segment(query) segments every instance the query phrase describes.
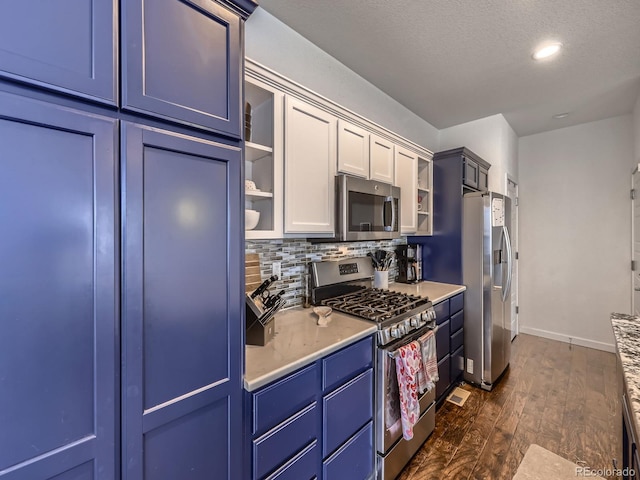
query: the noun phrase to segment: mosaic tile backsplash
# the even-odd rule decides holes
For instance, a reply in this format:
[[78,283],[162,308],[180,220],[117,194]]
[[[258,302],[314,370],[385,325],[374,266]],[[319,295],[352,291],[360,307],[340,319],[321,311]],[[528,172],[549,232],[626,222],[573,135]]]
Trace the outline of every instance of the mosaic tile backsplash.
[[[394,240],[360,242],[332,243],[323,243],[313,244],[302,239],[252,240],[245,242],[245,253],[259,253],[262,281],[271,276],[273,262],[281,262],[281,273],[280,278],[270,290],[274,293],[284,290],[283,297],[286,301],[284,308],[294,307],[302,304],[304,293],[303,277],[310,262],[325,260],[336,260],[344,258],[363,256],[378,249],[390,251],[394,251],[400,245],[408,243],[405,236]],[[394,281],[397,275],[397,265],[394,259],[389,271],[389,280]]]

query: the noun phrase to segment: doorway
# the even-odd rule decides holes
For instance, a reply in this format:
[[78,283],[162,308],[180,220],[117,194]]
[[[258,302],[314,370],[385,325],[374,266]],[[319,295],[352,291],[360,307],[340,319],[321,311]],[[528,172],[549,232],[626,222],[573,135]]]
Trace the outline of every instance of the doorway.
[[508,175],[506,175],[506,189],[507,195],[511,200],[511,239],[513,255],[512,264],[511,309],[511,339],[512,341],[519,332],[518,321],[518,256],[518,208],[518,184]]

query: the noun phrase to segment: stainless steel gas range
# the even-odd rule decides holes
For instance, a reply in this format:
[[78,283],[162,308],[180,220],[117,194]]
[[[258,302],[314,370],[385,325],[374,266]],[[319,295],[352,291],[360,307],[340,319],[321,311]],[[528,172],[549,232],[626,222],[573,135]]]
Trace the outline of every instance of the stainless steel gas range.
[[312,267],[312,304],[329,306],[338,311],[375,322],[378,326],[375,365],[375,445],[377,456],[377,480],[391,480],[395,478],[435,428],[435,388],[420,397],[421,416],[414,428],[414,437],[409,442],[403,439],[399,422],[400,418],[397,381],[394,356],[398,349],[425,334],[427,330],[435,328],[435,310],[427,298],[392,291],[371,288],[373,269],[370,257],[358,257],[335,261],[313,262]]

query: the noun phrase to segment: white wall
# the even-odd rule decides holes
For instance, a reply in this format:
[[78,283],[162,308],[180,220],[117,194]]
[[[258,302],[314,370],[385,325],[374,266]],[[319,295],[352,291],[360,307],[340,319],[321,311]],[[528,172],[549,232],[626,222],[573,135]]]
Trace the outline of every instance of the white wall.
[[640,162],[640,93],[639,93],[633,112],[633,130],[634,134],[635,154],[634,158],[632,162],[632,169]]
[[609,316],[611,312],[629,313],[630,309],[630,176],[629,159],[633,157],[633,122],[631,114],[520,138],[519,142],[520,204],[520,328],[524,332],[606,350],[613,351],[613,338]]
[[506,194],[505,174],[508,173],[514,180],[518,181],[518,139],[515,133],[502,114],[492,116],[444,129],[440,131],[438,151],[442,151],[463,146],[477,154],[491,164],[489,172],[489,189],[496,192]]
[[438,130],[434,127],[312,43],[263,9],[259,7],[246,22],[245,35],[245,50],[246,56],[355,112],[403,137],[436,152],[438,141]]

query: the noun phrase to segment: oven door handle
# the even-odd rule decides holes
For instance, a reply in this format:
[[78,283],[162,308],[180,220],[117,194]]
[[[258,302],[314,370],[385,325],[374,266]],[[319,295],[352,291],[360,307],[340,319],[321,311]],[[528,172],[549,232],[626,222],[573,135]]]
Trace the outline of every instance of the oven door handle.
[[428,324],[415,332],[410,335],[403,338],[401,345],[395,344],[391,347],[383,348],[386,354],[390,356],[391,358],[395,358],[400,348],[405,346],[414,341],[422,336],[428,331],[430,330],[434,332],[434,335],[438,331],[439,327],[438,325],[432,325]]

